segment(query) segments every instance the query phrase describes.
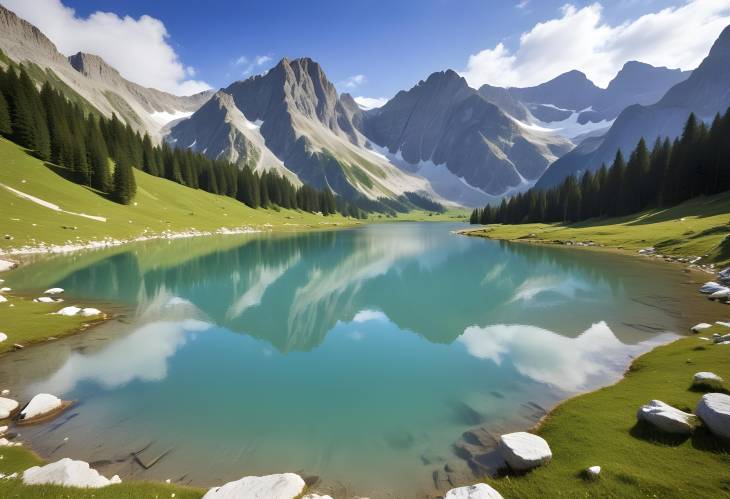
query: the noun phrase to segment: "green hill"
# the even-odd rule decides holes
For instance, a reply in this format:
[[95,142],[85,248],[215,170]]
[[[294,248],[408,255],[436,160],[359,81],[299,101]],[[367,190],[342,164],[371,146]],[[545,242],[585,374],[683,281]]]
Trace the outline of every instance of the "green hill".
[[[134,171],[138,188],[134,202],[129,207],[115,203],[89,188],[74,183],[65,179],[61,168],[53,166],[49,167],[17,145],[0,137],[0,204],[3,208],[0,214],[0,249],[6,250],[29,245],[82,243],[105,238],[124,239],[158,235],[165,231],[181,232],[190,230],[209,231],[247,226],[257,229],[289,230],[357,223],[353,220],[339,215],[324,216],[291,210],[252,209],[234,199],[189,188],[167,180],[149,175],[139,170]],[[49,202],[58,208],[48,207]]]

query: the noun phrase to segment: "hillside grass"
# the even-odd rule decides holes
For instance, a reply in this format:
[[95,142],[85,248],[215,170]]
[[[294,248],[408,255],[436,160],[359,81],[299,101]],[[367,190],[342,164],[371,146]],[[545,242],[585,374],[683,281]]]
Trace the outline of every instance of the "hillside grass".
[[127,206],[117,204],[89,188],[74,183],[62,177],[63,170],[55,166],[51,168],[10,141],[0,138],[0,183],[53,204],[59,205],[62,210],[107,218],[106,223],[81,216],[57,211],[21,197],[0,185],[0,250],[44,244],[62,244],[81,243],[110,237],[116,239],[130,239],[145,235],[158,235],[165,231],[183,232],[194,228],[200,231],[215,231],[222,228],[250,227],[263,230],[297,230],[357,224],[356,220],[338,215],[325,216],[293,210],[252,209],[233,199],[186,187],[167,180],[149,175],[139,170],[134,171],[138,188],[134,204]]
[[671,208],[650,210],[634,215],[620,218],[594,219],[570,225],[554,224],[492,225],[468,231],[468,235],[504,240],[517,240],[539,242],[592,242],[597,245],[634,251],[651,246],[655,247],[658,253],[675,257],[703,256],[701,263],[725,264],[730,263],[730,192],[713,196],[697,198]]
[[[700,371],[712,371],[730,382],[730,346],[713,344],[697,337],[711,337],[713,332],[726,333],[730,330],[717,326],[712,330],[705,330],[699,335],[678,340],[673,343],[659,347],[635,360],[624,378],[616,384],[566,401],[550,413],[536,433],[548,441],[554,456],[550,463],[527,474],[485,480],[507,498],[552,497],[570,498],[587,497],[617,498],[652,497],[671,498],[730,497],[730,442],[721,442],[702,426],[689,438],[669,438],[636,423],[636,413],[639,407],[653,399],[658,399],[685,411],[693,412],[703,393],[690,389],[693,374]],[[602,469],[599,480],[589,481],[582,476],[583,469],[598,464]]]

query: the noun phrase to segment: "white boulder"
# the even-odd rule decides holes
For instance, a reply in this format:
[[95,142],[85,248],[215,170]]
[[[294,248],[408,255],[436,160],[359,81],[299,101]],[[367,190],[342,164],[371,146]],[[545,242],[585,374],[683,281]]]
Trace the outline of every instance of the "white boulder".
[[48,290],[44,291],[44,294],[59,294],[64,292],[64,290],[63,288],[55,287],[54,288],[46,289]]
[[699,323],[692,327],[691,330],[694,333],[698,333],[704,330],[712,327],[712,325],[707,323]]
[[1,287],[0,290],[0,292],[9,292],[13,290],[9,287]]
[[530,469],[544,464],[550,461],[552,457],[552,453],[547,442],[539,436],[524,432],[516,432],[500,436],[498,448],[501,456],[513,470],[521,471]]
[[54,314],[68,316],[74,316],[78,314],[82,309],[80,307],[74,306],[68,306],[63,308]]
[[701,294],[702,293],[706,294],[710,294],[725,288],[726,287],[713,281],[710,281],[701,286],[699,290]]
[[502,495],[494,489],[488,485],[483,483],[473,485],[455,488],[448,491],[445,496],[445,499],[503,499]]
[[18,265],[14,262],[13,262],[6,260],[0,260],[0,272],[12,269],[16,267]]
[[19,406],[19,403],[15,400],[3,397],[0,397],[0,419],[4,419],[9,417],[12,412]]
[[46,484],[87,488],[99,488],[114,484],[121,483],[121,479],[116,474],[110,479],[108,479],[89,466],[87,462],[66,458],[60,460],[43,466],[35,466],[24,471],[22,478],[24,484],[29,485],[42,485]]
[[0,303],[3,303],[8,301],[7,298],[6,298],[0,294]]
[[592,466],[591,466],[586,469],[586,476],[591,479],[597,479],[599,476],[601,472],[601,466],[596,465]]
[[694,375],[693,380],[693,386],[712,389],[715,390],[721,390],[723,386],[723,379],[719,376],[711,372],[699,372]]
[[63,401],[57,397],[50,394],[42,393],[34,396],[25,408],[21,412],[21,417],[24,419],[31,419],[46,414],[59,408],[63,405]]
[[703,395],[696,408],[696,414],[710,430],[713,434],[730,440],[730,396],[722,393],[709,393]]
[[684,412],[658,400],[654,400],[642,406],[637,413],[637,420],[649,423],[658,429],[667,433],[681,435],[687,435],[691,433],[694,427],[695,420],[695,416]]
[[724,287],[724,288],[711,293],[709,296],[710,299],[725,299],[729,297],[730,295],[730,288]]
[[33,300],[34,302],[47,303],[61,302],[63,300],[59,298],[55,298],[48,296],[43,296],[36,298]]
[[87,317],[96,316],[101,314],[102,312],[99,310],[95,308],[83,308],[80,313],[82,316]]
[[302,499],[334,499],[329,495],[309,494],[305,494],[307,495],[302,496]]
[[8,426],[6,425],[2,426],[0,426],[0,436],[4,435],[7,431],[8,430]]
[[0,343],[6,341],[8,338],[7,334],[0,332]]
[[305,486],[304,480],[298,475],[290,473],[262,476],[248,476],[236,481],[229,482],[222,486],[212,488],[202,497],[205,499],[292,499],[300,495]]

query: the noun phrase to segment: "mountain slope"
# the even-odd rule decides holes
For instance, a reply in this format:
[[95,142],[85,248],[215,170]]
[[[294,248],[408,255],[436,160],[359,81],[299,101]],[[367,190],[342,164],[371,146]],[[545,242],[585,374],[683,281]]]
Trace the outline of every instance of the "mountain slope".
[[[63,245],[103,240],[108,237],[122,239],[159,235],[169,231],[188,231],[194,228],[200,231],[215,231],[224,227],[231,228],[247,226],[269,230],[268,224],[287,230],[293,230],[296,226],[344,223],[345,219],[336,214],[325,217],[299,211],[252,209],[232,198],[189,188],[168,180],[152,176],[134,169],[138,189],[134,204],[125,206],[109,200],[88,188],[67,180],[43,163],[12,142],[0,137],[0,204],[3,216],[0,220],[0,232],[12,238],[0,238],[0,251],[29,245],[36,246],[42,243]],[[57,205],[61,211],[47,206],[48,202]]]
[[264,139],[260,132],[260,124],[248,121],[235,104],[231,95],[220,90],[188,119],[182,121],[171,129],[167,140],[177,146],[191,149],[217,159],[223,159],[235,164],[241,168],[247,167],[257,172],[274,171],[290,180],[295,185],[301,184],[296,175],[285,167],[283,163],[266,147]]
[[566,176],[590,169],[595,170],[604,162],[610,162],[619,148],[625,153],[629,153],[643,136],[650,145],[657,137],[675,137],[681,134],[683,126],[689,114],[694,112],[703,120],[711,120],[715,114],[725,112],[730,105],[730,25],[722,33],[698,68],[685,80],[675,85],[656,103],[648,106],[634,105],[627,108],[620,114],[596,147],[588,151],[577,149],[567,154],[551,165],[536,185],[541,188],[548,188],[561,182]]
[[162,127],[173,119],[189,115],[210,97],[211,92],[204,92],[191,96],[178,96],[141,86],[124,79],[118,72],[97,56],[80,52],[67,58],[59,52],[54,44],[37,28],[0,5],[0,50],[15,63],[34,66],[39,70],[32,71],[32,76],[39,81],[48,80],[63,87],[65,93],[72,92],[99,112],[107,116],[115,113],[123,120],[137,130],[150,133],[153,138],[159,140]]
[[452,174],[489,195],[496,196],[528,184],[539,176],[549,163],[572,147],[570,142],[559,137],[534,131],[513,120],[467,85],[466,81],[452,70],[435,73],[408,91],[402,91],[381,108],[365,114],[364,133],[375,143],[412,165],[429,164],[448,169]]
[[362,113],[352,106],[351,97],[340,98],[334,86],[317,63],[308,58],[291,60],[284,58],[267,73],[233,83],[218,94],[218,101],[225,99],[226,116],[238,116],[230,122],[237,122],[236,140],[231,139],[229,131],[207,134],[204,129],[216,128],[215,121],[225,120],[222,115],[204,124],[203,107],[189,119],[182,121],[171,128],[169,139],[179,147],[187,147],[194,143],[194,149],[213,157],[221,152],[222,136],[228,134],[226,152],[253,162],[252,151],[259,150],[262,157],[276,158],[278,164],[296,175],[301,181],[318,188],[327,187],[344,198],[375,201],[386,199],[408,204],[408,194],[413,193],[444,203],[449,203],[433,191],[428,181],[397,168],[383,156],[367,148],[367,140],[353,122],[361,119]]

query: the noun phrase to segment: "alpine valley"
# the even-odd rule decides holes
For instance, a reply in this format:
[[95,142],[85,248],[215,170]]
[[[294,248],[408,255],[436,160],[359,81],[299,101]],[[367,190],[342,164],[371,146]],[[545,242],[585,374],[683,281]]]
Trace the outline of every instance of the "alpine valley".
[[453,69],[434,73],[407,90],[400,91],[382,107],[363,110],[348,93],[339,94],[321,66],[311,58],[282,59],[265,73],[231,83],[228,87],[187,96],[177,96],[128,81],[96,54],[79,53],[64,56],[40,30],[0,5],[0,46],[7,64],[22,64],[38,84],[48,82],[70,99],[109,118],[113,114],[135,130],[171,147],[187,149],[258,172],[274,172],[295,184],[324,189],[369,211],[406,210],[415,208],[484,206],[533,187],[552,187],[567,176],[598,167],[621,149],[627,154],[643,135],[648,141],[660,136],[677,137],[689,113],[694,112],[707,121],[730,105],[726,84],[730,81],[730,31],[725,30],[706,59],[695,72],[656,67],[636,61],[627,62],[605,89],[596,86],[580,71],[570,71],[540,85],[526,88],[472,87]]

